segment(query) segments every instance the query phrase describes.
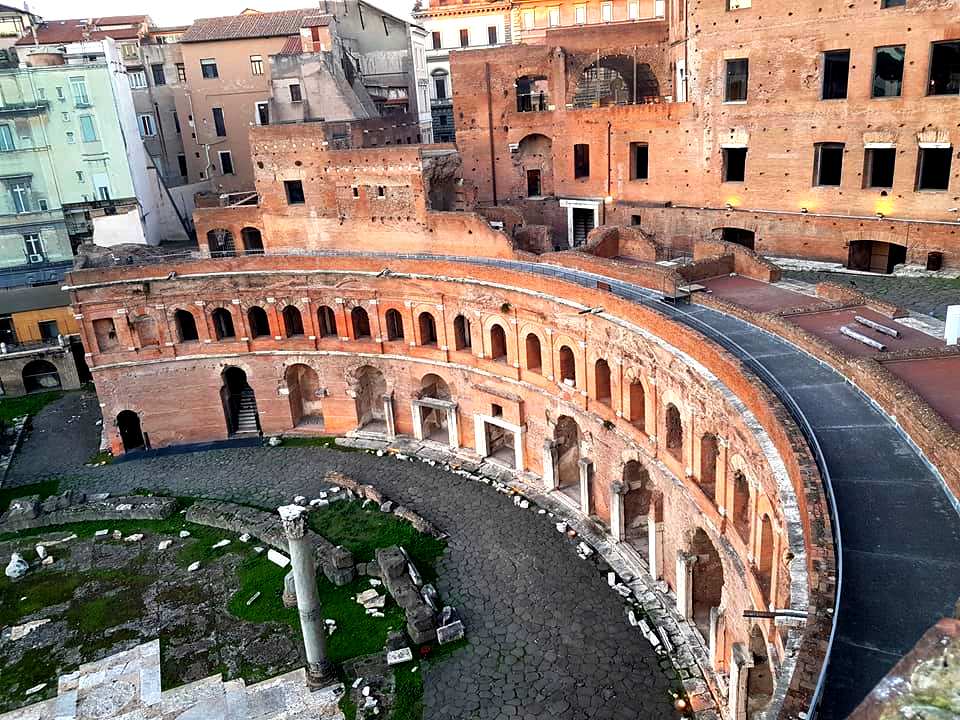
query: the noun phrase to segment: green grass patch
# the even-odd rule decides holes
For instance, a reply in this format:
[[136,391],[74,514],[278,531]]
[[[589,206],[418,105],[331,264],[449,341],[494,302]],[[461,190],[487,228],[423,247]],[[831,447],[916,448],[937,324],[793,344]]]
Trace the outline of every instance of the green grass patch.
[[[429,655],[418,664],[416,662],[398,666],[394,670],[396,693],[394,705],[389,720],[422,720],[424,708],[423,703],[423,671],[425,666],[441,662],[449,656],[467,645],[467,640],[463,639],[458,641],[444,645],[432,646]],[[413,671],[414,666],[417,670]]]
[[339,450],[345,452],[354,452],[360,449],[336,444],[336,436],[297,436],[295,437],[282,437],[282,443],[278,447],[283,448],[312,447],[316,447]]
[[105,450],[104,451],[100,451],[92,455],[87,461],[87,465],[112,464],[115,459],[111,451]]
[[63,396],[63,391],[51,391],[0,400],[0,421],[9,424],[15,418],[25,415],[35,415],[47,405]]
[[63,573],[38,573],[34,572],[15,582],[4,576],[0,581],[0,626],[17,624],[21,618],[51,606],[69,602],[75,590],[84,580],[83,576]]
[[[82,634],[88,637],[99,637],[105,630],[139,619],[145,612],[143,593],[152,580],[148,577],[132,574],[110,573],[103,579],[107,581],[102,592],[92,597],[74,600],[65,615],[65,619]],[[95,573],[94,578],[101,574]]]
[[13,500],[23,497],[38,495],[42,501],[51,496],[58,494],[59,488],[59,480],[47,480],[42,482],[33,484],[0,489],[0,512],[6,512]]
[[426,581],[431,582],[435,579],[434,564],[446,548],[445,542],[416,530],[410,523],[389,513],[380,512],[375,503],[369,503],[365,509],[359,501],[339,501],[311,513],[308,518],[312,529],[336,545],[341,545],[350,550],[358,562],[371,562],[374,558],[376,549],[399,544],[406,549]]
[[4,668],[0,675],[0,713],[26,703],[23,700],[25,691],[46,681],[47,687],[26,699],[30,702],[38,702],[56,695],[58,668],[51,648],[33,648],[25,651],[19,662],[12,663],[4,656],[0,656],[0,667]]

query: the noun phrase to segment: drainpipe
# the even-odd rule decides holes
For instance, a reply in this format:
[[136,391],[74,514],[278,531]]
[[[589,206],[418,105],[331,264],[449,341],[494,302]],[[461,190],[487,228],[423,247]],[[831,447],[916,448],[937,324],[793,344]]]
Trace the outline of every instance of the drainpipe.
[[489,145],[490,153],[491,177],[493,203],[495,207],[498,203],[498,198],[496,177],[495,156],[494,128],[493,123],[492,96],[491,79],[490,62],[485,62],[485,73],[488,109]]
[[612,124],[609,120],[607,123],[607,166],[606,193],[603,202],[602,224],[606,225],[607,205],[607,198],[611,197],[612,185],[612,158],[611,154],[612,136]]

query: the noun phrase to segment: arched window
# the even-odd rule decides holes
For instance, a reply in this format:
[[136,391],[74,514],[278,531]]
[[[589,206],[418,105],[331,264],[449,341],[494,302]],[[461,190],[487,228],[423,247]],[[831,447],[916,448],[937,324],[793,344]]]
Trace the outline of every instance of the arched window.
[[605,359],[598,359],[595,364],[595,385],[596,399],[600,402],[609,406],[611,403],[611,373],[609,365]]
[[371,338],[371,333],[368,313],[361,306],[355,306],[351,311],[351,320],[353,328],[354,338],[356,339]]
[[196,323],[193,314],[185,310],[177,310],[174,315],[174,319],[177,332],[178,342],[185,342],[198,341],[198,335]]
[[285,333],[286,337],[302,336],[304,331],[301,312],[298,308],[292,305],[287,305],[282,312]]
[[211,257],[229,257],[236,255],[233,234],[228,230],[221,228],[216,228],[207,232],[208,247]]
[[27,393],[51,390],[61,388],[61,380],[56,366],[45,360],[37,359],[26,363],[21,372],[21,378]]
[[575,357],[572,350],[568,346],[564,345],[559,349],[560,371],[560,381],[574,387],[576,386],[576,366]]
[[678,461],[682,461],[683,437],[683,432],[681,418],[679,410],[672,404],[668,404],[666,411],[666,443],[667,451]]
[[534,333],[528,333],[525,339],[526,367],[530,370],[542,373],[542,366],[541,345],[539,336]]
[[216,339],[221,340],[228,338],[234,338],[235,334],[232,316],[230,311],[224,308],[216,308],[212,313],[212,319],[214,327]]
[[507,362],[507,348],[506,335],[503,327],[498,324],[494,324],[490,330],[490,351],[491,357],[494,361],[503,362]]
[[432,315],[428,312],[421,312],[418,318],[418,322],[420,335],[420,344],[426,346],[435,346],[437,343],[437,337],[436,324]]
[[733,475],[734,493],[732,513],[732,518],[735,530],[745,545],[750,543],[750,491],[749,482],[743,472],[736,470]]
[[241,236],[243,244],[243,249],[246,254],[263,254],[264,250],[261,233],[259,229],[251,227],[246,227],[241,230]]
[[641,430],[645,430],[645,392],[642,384],[638,378],[630,384],[629,393],[629,421],[636,427]]
[[460,314],[454,320],[454,328],[455,350],[470,349],[472,344],[470,329],[470,321],[464,315]]
[[[134,318],[133,323],[134,330],[140,347],[160,346],[160,337],[157,323],[154,317],[147,315],[142,315]],[[100,339],[98,334],[97,339],[99,345]],[[95,331],[97,321],[94,321]]]
[[700,467],[699,486],[711,501],[715,502],[716,482],[716,468],[719,455],[717,437],[711,434],[706,434],[701,437],[700,444]]
[[338,336],[336,317],[333,310],[329,306],[323,305],[318,310],[318,319],[321,337],[327,337]]
[[385,317],[387,329],[387,338],[389,341],[404,340],[404,327],[401,313],[395,309],[390,309],[385,312]]
[[255,305],[248,310],[248,320],[252,338],[267,336],[271,334],[267,315],[264,309]]
[[765,514],[761,517],[760,530],[760,546],[757,560],[758,580],[762,590],[768,602],[773,602],[771,585],[773,564],[774,540],[773,524],[769,516]]
[[654,101],[660,93],[658,80],[648,64],[636,62],[635,58],[625,55],[613,55],[602,57],[584,69],[578,79],[573,102],[574,107],[583,108],[640,103]]

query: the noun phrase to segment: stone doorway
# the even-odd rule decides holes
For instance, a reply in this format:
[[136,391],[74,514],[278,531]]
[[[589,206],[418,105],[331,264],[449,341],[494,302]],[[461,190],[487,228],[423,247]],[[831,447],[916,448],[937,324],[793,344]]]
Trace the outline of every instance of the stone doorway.
[[475,441],[477,452],[483,459],[489,459],[515,470],[523,470],[522,428],[506,421],[500,416],[475,415]]
[[260,433],[261,428],[254,390],[248,384],[247,375],[241,368],[233,366],[225,369],[222,374],[221,400],[223,404],[227,426],[228,435]]
[[556,486],[559,491],[575,503],[577,507],[581,507],[580,466],[580,445],[582,436],[579,427],[574,419],[569,416],[561,416],[558,420],[554,430],[554,441],[556,445]]
[[454,447],[459,447],[456,412],[457,406],[452,400],[449,385],[439,376],[430,372],[421,379],[419,395],[412,402],[412,411],[414,420],[415,438],[422,440],[429,440]]
[[144,447],[145,443],[138,414],[130,410],[124,410],[117,415],[116,422],[125,453]]
[[356,395],[357,429],[369,432],[386,434],[388,430],[384,405],[387,389],[385,377],[381,371],[371,366],[363,366],[356,373]]
[[324,427],[323,405],[322,400],[323,394],[317,372],[312,368],[304,364],[293,364],[286,370],[285,377],[290,405],[292,425],[297,429],[322,431]]

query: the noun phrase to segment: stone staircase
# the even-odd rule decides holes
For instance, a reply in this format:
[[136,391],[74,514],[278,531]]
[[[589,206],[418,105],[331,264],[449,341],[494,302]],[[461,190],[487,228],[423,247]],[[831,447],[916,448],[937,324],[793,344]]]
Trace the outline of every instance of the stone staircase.
[[241,393],[239,408],[237,416],[237,422],[236,433],[256,433],[260,432],[255,395],[253,390],[249,388],[245,388]]

